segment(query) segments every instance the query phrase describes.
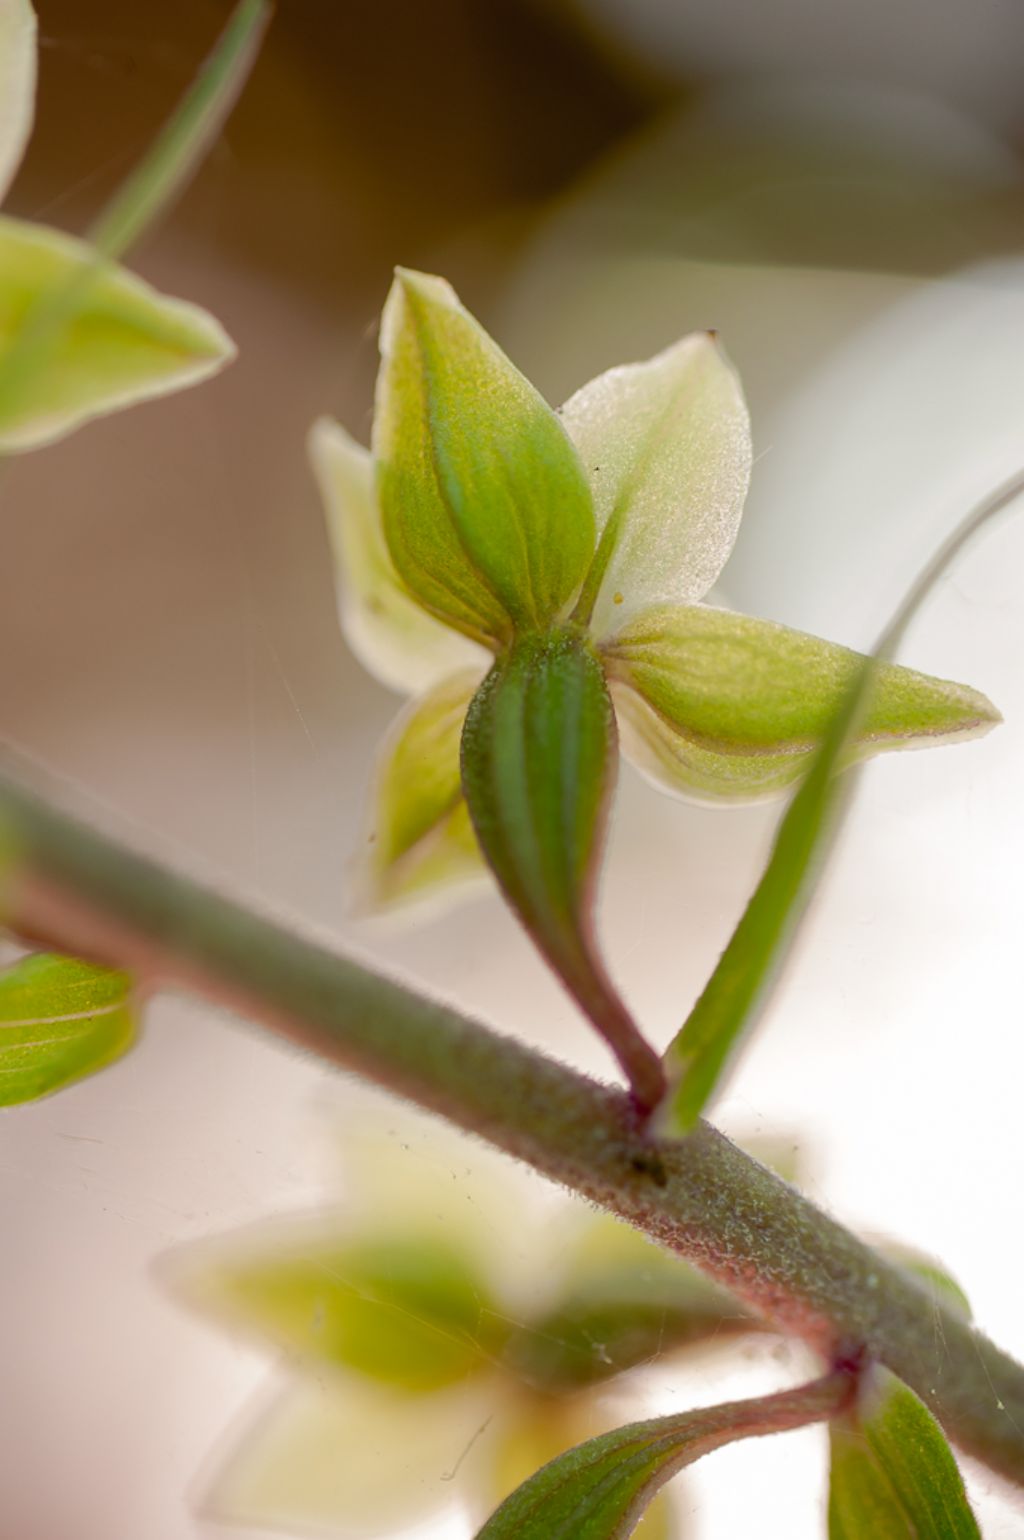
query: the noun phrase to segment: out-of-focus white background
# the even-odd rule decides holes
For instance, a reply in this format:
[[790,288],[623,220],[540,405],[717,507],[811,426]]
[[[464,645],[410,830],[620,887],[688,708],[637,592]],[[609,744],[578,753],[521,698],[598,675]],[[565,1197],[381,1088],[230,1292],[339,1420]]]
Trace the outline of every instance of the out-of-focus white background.
[[[557,402],[600,367],[653,352],[690,328],[716,326],[746,381],[758,456],[745,525],[721,589],[734,605],[857,645],[870,642],[917,565],[971,503],[1024,461],[1023,282],[1019,12],[996,4],[807,7],[790,0],[693,6],[450,1],[430,11],[394,0],[372,18],[308,0],[284,8],[242,107],[178,215],[138,253],[140,272],[218,313],[241,346],[240,362],[211,386],[119,416],[5,470],[0,730],[70,806],[152,851],[253,897],[349,949],[599,1074],[608,1062],[494,896],[401,927],[351,918],[350,878],[376,742],[398,704],[348,657],[337,629],[326,540],[302,448],[308,422],[322,411],[368,429],[377,315],[394,261],[446,271],[520,366]],[[780,1133],[800,1144],[809,1194],[847,1222],[933,1251],[961,1279],[983,1329],[1024,1358],[1016,1237],[1021,1173],[1018,970],[1024,733],[1024,521],[1007,519],[980,539],[940,586],[906,642],[904,661],[985,689],[1007,721],[983,742],[873,764],[792,966],[715,1119],[739,1137]],[[0,1535],[3,1540],[177,1540],[226,1534],[194,1513],[204,1480],[270,1373],[270,1359],[185,1314],[155,1279],[154,1265],[184,1242],[341,1197],[324,1146],[357,1111],[401,1143],[403,1110],[193,1002],[166,999],[151,1009],[141,1046],[115,1070],[0,1121],[0,1193],[5,1259],[0,1278]],[[187,78],[225,8],[200,0],[175,8],[53,0],[43,11],[39,130],[10,207],[76,229],[133,157]],[[665,1042],[706,978],[765,856],[777,808],[717,812],[670,803],[624,774],[604,882],[600,924],[616,977],[653,1036]],[[699,1540],[821,1535],[822,1438],[812,1432],[724,1451],[690,1473],[681,1503]],[[774,1387],[800,1371],[762,1349],[730,1369],[701,1359],[662,1389],[667,1406]],[[968,1472],[988,1540],[1020,1534],[1021,1512],[983,1471]],[[466,1535],[455,1519],[416,1534]],[[509,1246],[530,1220],[508,1214]]]

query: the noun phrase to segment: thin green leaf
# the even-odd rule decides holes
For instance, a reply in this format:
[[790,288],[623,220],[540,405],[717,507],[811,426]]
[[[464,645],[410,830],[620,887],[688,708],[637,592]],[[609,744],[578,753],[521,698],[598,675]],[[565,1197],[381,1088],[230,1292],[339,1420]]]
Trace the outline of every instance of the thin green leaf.
[[592,905],[615,766],[614,717],[600,665],[588,640],[579,632],[568,630],[522,639],[496,663],[470,704],[462,740],[462,782],[479,843],[507,898],[546,958],[615,1052],[643,1106],[652,1107],[661,1090],[660,1065],[607,978],[593,940]]
[[981,1540],[979,1529],[969,1503],[959,1469],[940,1426],[921,1400],[891,1372],[875,1366],[865,1377],[856,1412],[833,1423],[830,1434],[831,1468],[828,1520],[830,1540]]
[[[53,231],[6,222],[6,249],[0,249],[0,292],[5,297],[0,316],[0,449],[20,449],[51,440],[89,416],[194,380],[231,356],[233,349],[216,322],[192,309],[193,325],[206,333],[196,355],[187,346],[179,324],[179,373],[175,376],[165,364],[148,388],[146,369],[132,369],[119,357],[112,382],[107,355],[112,343],[116,353],[124,318],[115,305],[111,338],[109,290],[119,296],[125,288],[148,295],[152,312],[159,312],[159,303],[149,288],[110,266],[156,220],[192,171],[231,107],[249,69],[270,11],[267,0],[241,0],[219,41],[179,109],[143,161],[95,225],[89,245]],[[45,274],[26,283],[21,254],[33,228]],[[145,323],[133,341],[143,356],[153,340]],[[98,370],[94,404],[88,403],[88,377]],[[62,404],[54,408],[42,405],[52,393]],[[133,324],[150,318],[135,314]]]
[[664,1057],[671,1088],[656,1119],[661,1133],[669,1135],[689,1132],[713,1095],[790,947],[800,914],[848,803],[851,777],[838,778],[835,773],[857,731],[881,661],[890,657],[927,594],[973,534],[1024,491],[1024,476],[1016,476],[985,500],[941,547],[911,587],[870,657],[864,660],[830,724],[805,779],[782,820],[767,867],[707,986]]
[[122,1056],[132,1046],[136,1033],[136,1020],[131,998],[131,982],[128,975],[62,956],[38,954],[25,959],[0,976],[0,1107],[34,1101],[94,1072]]
[[846,1374],[836,1372],[810,1384],[772,1396],[711,1407],[630,1425],[588,1441],[550,1462],[513,1493],[480,1530],[476,1540],[619,1540],[631,1534],[648,1503],[674,1474],[703,1455],[737,1439],[790,1430],[834,1415],[849,1397],[852,1382]]
[[214,48],[199,71],[186,96],[144,158],[95,223],[89,236],[97,252],[107,259],[118,259],[158,220],[200,164],[233,107],[253,65],[272,12],[271,0],[239,0]]
[[380,1383],[419,1393],[457,1382],[486,1363],[503,1340],[502,1320],[477,1269],[460,1248],[437,1236],[408,1233],[353,1239],[316,1237],[295,1245],[284,1240],[253,1255],[232,1257],[181,1272],[176,1287],[190,1303],[242,1330],[265,1338],[309,1363],[350,1368]]
[[373,442],[385,535],[396,569],[409,590],[437,617],[485,644],[507,640],[514,630],[548,626],[579,586],[594,546],[594,516],[589,486],[575,450],[556,415],[460,303],[444,280],[399,269],[384,311]]

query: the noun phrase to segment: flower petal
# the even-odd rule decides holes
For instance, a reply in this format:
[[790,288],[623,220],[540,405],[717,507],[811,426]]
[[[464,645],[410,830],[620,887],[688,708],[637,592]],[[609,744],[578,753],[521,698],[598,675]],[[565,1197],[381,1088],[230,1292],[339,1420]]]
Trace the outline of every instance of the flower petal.
[[5,0],[0,7],[0,203],[4,197],[20,163],[32,127],[36,78],[36,17],[28,0]]
[[594,520],[590,490],[579,459],[556,415],[463,307],[444,280],[399,269],[383,315],[374,438],[385,534],[396,568],[411,591],[433,613],[470,636],[486,642],[506,640],[514,630],[547,626],[578,588],[594,549]]
[[347,643],[362,665],[383,684],[403,694],[420,694],[457,670],[475,664],[482,673],[488,660],[483,650],[460,633],[439,622],[416,602],[397,576],[384,539],[376,497],[372,456],[336,423],[324,417],[314,424],[309,437],[309,453],[324,504],[336,564],[340,620]]
[[368,899],[372,907],[388,907],[442,886],[482,875],[486,871],[463,796],[460,769],[460,739],[468,705],[480,681],[479,671],[465,670],[445,680],[426,695],[411,703],[398,717],[382,747],[377,775],[368,869]]
[[162,296],[148,284],[113,263],[93,269],[95,254],[86,243],[46,227],[0,217],[0,361],[37,303],[56,290],[69,289],[79,276],[88,286],[77,309],[55,339],[46,367],[33,370],[22,387],[5,390],[0,409],[0,452],[33,448],[60,438],[87,419],[148,398],[174,391],[214,373],[235,354],[233,345],[215,318],[192,304]]
[[466,1386],[416,1398],[326,1373],[323,1377],[302,1377],[277,1398],[228,1459],[202,1506],[206,1515],[219,1521],[335,1540],[342,1536],[382,1534],[422,1520],[451,1503],[458,1493],[451,1476],[490,1412],[486,1397]]
[[613,368],[586,385],[561,408],[562,419],[591,478],[600,535],[598,551],[584,587],[583,616],[592,610],[593,634],[601,637],[628,615],[654,603],[690,603],[703,598],[716,579],[734,543],[750,476],[751,444],[748,413],[737,376],[711,334],[691,334],[647,362]]
[[246,1335],[269,1341],[300,1362],[318,1368],[344,1368],[415,1395],[460,1382],[492,1361],[508,1332],[472,1252],[420,1220],[415,1229],[402,1231],[386,1214],[371,1231],[355,1235],[327,1221],[263,1228],[255,1236],[230,1238],[180,1266],[175,1288],[189,1303]]
[[[753,800],[781,791],[800,777],[862,660],[852,651],[773,623],[701,606],[659,606],[636,616],[606,643],[603,650],[613,688],[624,751],[661,789],[698,800]],[[884,751],[978,736],[1001,720],[997,711],[982,693],[890,663],[879,666],[868,708],[847,763]]]

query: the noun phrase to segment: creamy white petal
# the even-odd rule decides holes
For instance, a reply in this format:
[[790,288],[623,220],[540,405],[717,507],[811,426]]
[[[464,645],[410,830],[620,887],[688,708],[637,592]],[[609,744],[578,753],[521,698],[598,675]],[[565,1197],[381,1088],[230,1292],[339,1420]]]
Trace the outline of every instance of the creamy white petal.
[[36,78],[36,17],[28,0],[0,0],[0,203],[4,197],[20,163],[32,126]]
[[490,1414],[494,1398],[483,1385],[471,1382],[446,1392],[419,1396],[393,1393],[351,1376],[300,1376],[275,1399],[228,1458],[201,1504],[204,1514],[219,1521],[327,1540],[383,1534],[431,1515],[457,1501],[461,1458]]
[[561,416],[591,479],[600,536],[595,565],[584,586],[584,594],[594,601],[592,628],[599,638],[635,610],[660,602],[691,603],[705,596],[735,543],[752,463],[749,418],[738,378],[712,334],[692,334],[646,362],[614,367],[586,385],[563,406]]
[[336,565],[339,611],[345,640],[365,668],[387,687],[404,694],[419,694],[454,672],[469,666],[485,667],[489,656],[484,649],[421,609],[397,577],[384,540],[375,493],[372,455],[334,421],[323,417],[314,424],[309,437],[309,452],[324,505]]

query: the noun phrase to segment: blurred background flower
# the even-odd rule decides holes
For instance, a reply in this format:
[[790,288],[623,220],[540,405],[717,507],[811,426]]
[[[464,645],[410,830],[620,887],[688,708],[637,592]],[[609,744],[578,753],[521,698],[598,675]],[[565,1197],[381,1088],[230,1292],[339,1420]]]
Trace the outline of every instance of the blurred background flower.
[[[376,363],[375,325],[395,261],[441,272],[551,401],[616,361],[647,356],[685,332],[715,325],[745,381],[757,455],[743,532],[721,582],[727,603],[856,646],[868,642],[924,551],[976,496],[1024,461],[1021,8],[994,0],[703,0],[683,6],[664,0],[385,0],[372,7],[288,0],[226,135],[174,217],[132,256],[142,276],[213,311],[240,347],[240,360],[214,383],[110,420],[4,469],[2,728],[81,812],[190,867],[221,874],[330,937],[582,1065],[603,1071],[603,1054],[495,897],[403,932],[349,918],[350,875],[374,753],[394,706],[338,639],[328,541],[302,448],[308,422],[325,410],[364,436]],[[964,559],[915,627],[902,660],[978,686],[1002,708],[1006,726],[954,755],[917,755],[874,766],[773,1018],[716,1114],[725,1127],[806,1127],[820,1156],[812,1192],[849,1220],[903,1236],[941,1255],[963,1280],[981,1326],[1024,1356],[1014,1258],[1001,1216],[1018,1198],[1019,1059],[1006,983],[1020,933],[1024,523],[996,529]],[[390,1107],[190,1004],[157,1005],[141,1048],[108,1074],[6,1120],[0,1186],[5,1245],[0,1507],[19,1540],[195,1535],[187,1492],[202,1455],[266,1375],[265,1356],[204,1328],[153,1287],[148,1264],[171,1245],[337,1199],[319,1179],[309,1103],[370,1104],[386,1126]],[[80,231],[177,98],[227,10],[226,0],[141,6],[128,0],[46,0],[36,129],[5,211]],[[757,873],[775,814],[760,807],[723,815],[644,796],[626,780],[618,800],[601,917],[612,969],[639,1018],[663,1043],[701,987]],[[818,1517],[793,1508],[791,1486],[823,1479],[819,1440],[788,1435],[784,1462],[770,1443],[725,1451],[687,1476],[686,1502],[698,1540],[727,1540],[752,1530],[812,1540]],[[970,1477],[986,1540],[1012,1540],[1020,1518],[984,1478]],[[756,1363],[694,1376],[704,1401],[773,1387]],[[467,1533],[452,1509],[435,1537]]]
[[[383,1533],[455,1508],[477,1526],[518,1483],[565,1448],[628,1419],[638,1369],[654,1368],[686,1384],[680,1352],[762,1329],[731,1296],[621,1223],[568,1198],[552,1202],[526,1174],[489,1154],[467,1166],[461,1144],[412,1120],[389,1137],[374,1126],[346,1130],[340,1145],[353,1199],[341,1209],[262,1225],[170,1256],[163,1269],[174,1294],[245,1337],[256,1337],[284,1352],[286,1380],[217,1469],[199,1504],[201,1514],[235,1524],[325,1537]],[[636,1533],[644,1540],[669,1540],[689,1532],[668,1491],[654,1503]]]

